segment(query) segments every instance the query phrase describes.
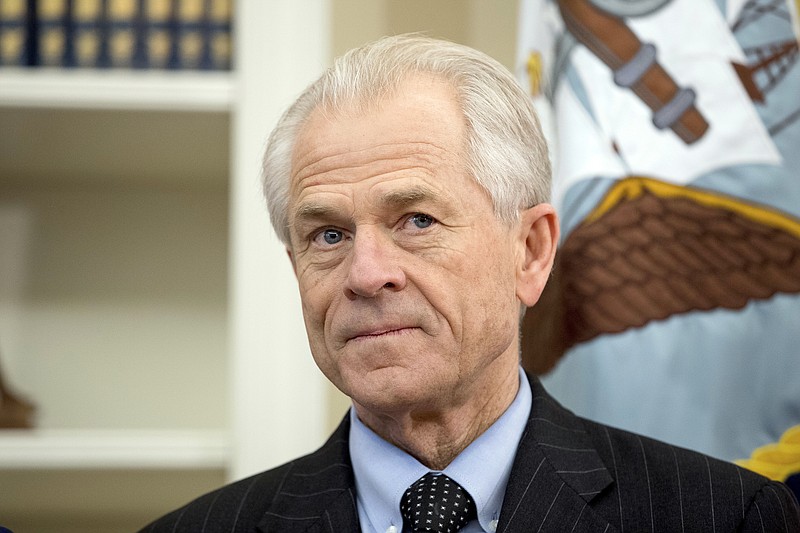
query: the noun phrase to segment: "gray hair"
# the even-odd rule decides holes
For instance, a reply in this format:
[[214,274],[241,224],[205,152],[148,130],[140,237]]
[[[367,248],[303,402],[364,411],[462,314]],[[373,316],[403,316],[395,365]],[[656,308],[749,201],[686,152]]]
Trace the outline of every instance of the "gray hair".
[[305,90],[281,118],[269,138],[263,162],[263,187],[273,227],[285,245],[290,246],[288,211],[292,155],[296,138],[312,112],[318,108],[335,113],[347,109],[365,110],[389,95],[411,75],[420,73],[434,75],[451,84],[456,93],[467,125],[466,170],[491,196],[497,217],[511,224],[518,219],[520,210],[549,200],[551,173],[546,144],[535,112],[529,98],[506,68],[485,54],[465,46],[416,34],[408,34],[384,38],[351,51],[336,60],[333,66]]

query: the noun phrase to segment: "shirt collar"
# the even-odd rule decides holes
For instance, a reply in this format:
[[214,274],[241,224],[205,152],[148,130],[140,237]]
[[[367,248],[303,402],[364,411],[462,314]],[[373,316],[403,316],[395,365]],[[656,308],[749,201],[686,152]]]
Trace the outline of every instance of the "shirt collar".
[[[479,522],[484,531],[493,531],[492,522],[498,520],[516,451],[529,417],[532,402],[530,387],[524,372],[520,369],[520,388],[513,402],[500,418],[453,460],[443,472],[467,490],[476,503]],[[363,531],[385,532],[392,526],[401,532],[403,523],[399,508],[402,495],[410,485],[430,470],[412,456],[381,438],[362,423],[351,408],[351,424],[349,446],[356,484],[358,509]]]

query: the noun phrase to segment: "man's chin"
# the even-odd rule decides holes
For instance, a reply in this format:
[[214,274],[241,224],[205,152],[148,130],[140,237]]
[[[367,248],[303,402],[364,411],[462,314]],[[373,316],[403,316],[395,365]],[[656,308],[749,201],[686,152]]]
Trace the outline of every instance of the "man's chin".
[[426,410],[437,410],[446,396],[439,388],[430,388],[420,381],[412,379],[407,374],[402,377],[384,377],[384,379],[375,379],[375,375],[369,379],[365,379],[353,386],[348,394],[356,406],[359,413],[363,410],[378,416],[401,416],[415,411]]

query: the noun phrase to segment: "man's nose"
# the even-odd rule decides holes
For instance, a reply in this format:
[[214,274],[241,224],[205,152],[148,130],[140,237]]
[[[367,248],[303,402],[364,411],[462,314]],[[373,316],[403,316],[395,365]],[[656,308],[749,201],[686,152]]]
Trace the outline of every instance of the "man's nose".
[[395,291],[405,288],[406,280],[405,274],[399,263],[398,256],[399,251],[389,236],[373,230],[364,230],[356,233],[351,252],[349,270],[344,290],[348,298],[353,299],[360,297],[375,298],[383,289]]

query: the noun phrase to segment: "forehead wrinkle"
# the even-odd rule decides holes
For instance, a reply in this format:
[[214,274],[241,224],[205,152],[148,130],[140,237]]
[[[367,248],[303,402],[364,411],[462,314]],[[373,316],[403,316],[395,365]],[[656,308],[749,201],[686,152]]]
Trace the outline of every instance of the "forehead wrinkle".
[[[432,166],[436,162],[447,159],[448,151],[434,143],[426,142],[411,142],[399,140],[394,142],[380,144],[359,149],[340,149],[327,146],[312,149],[299,157],[295,153],[293,180],[297,186],[303,186],[303,182],[311,178],[319,178],[332,172],[336,173],[368,167],[377,163],[389,165],[394,162],[414,159],[425,162]],[[401,153],[397,153],[397,145],[405,149]],[[359,158],[362,154],[367,156]],[[317,184],[316,180],[311,184]]]
[[[414,185],[405,188],[388,191],[378,196],[378,203],[392,209],[401,209],[427,200],[431,200],[437,197],[436,191],[426,185]],[[294,222],[316,219],[327,219],[335,217],[339,211],[337,207],[324,202],[312,201],[303,201],[296,208],[293,216]],[[383,179],[380,184],[389,182]]]

